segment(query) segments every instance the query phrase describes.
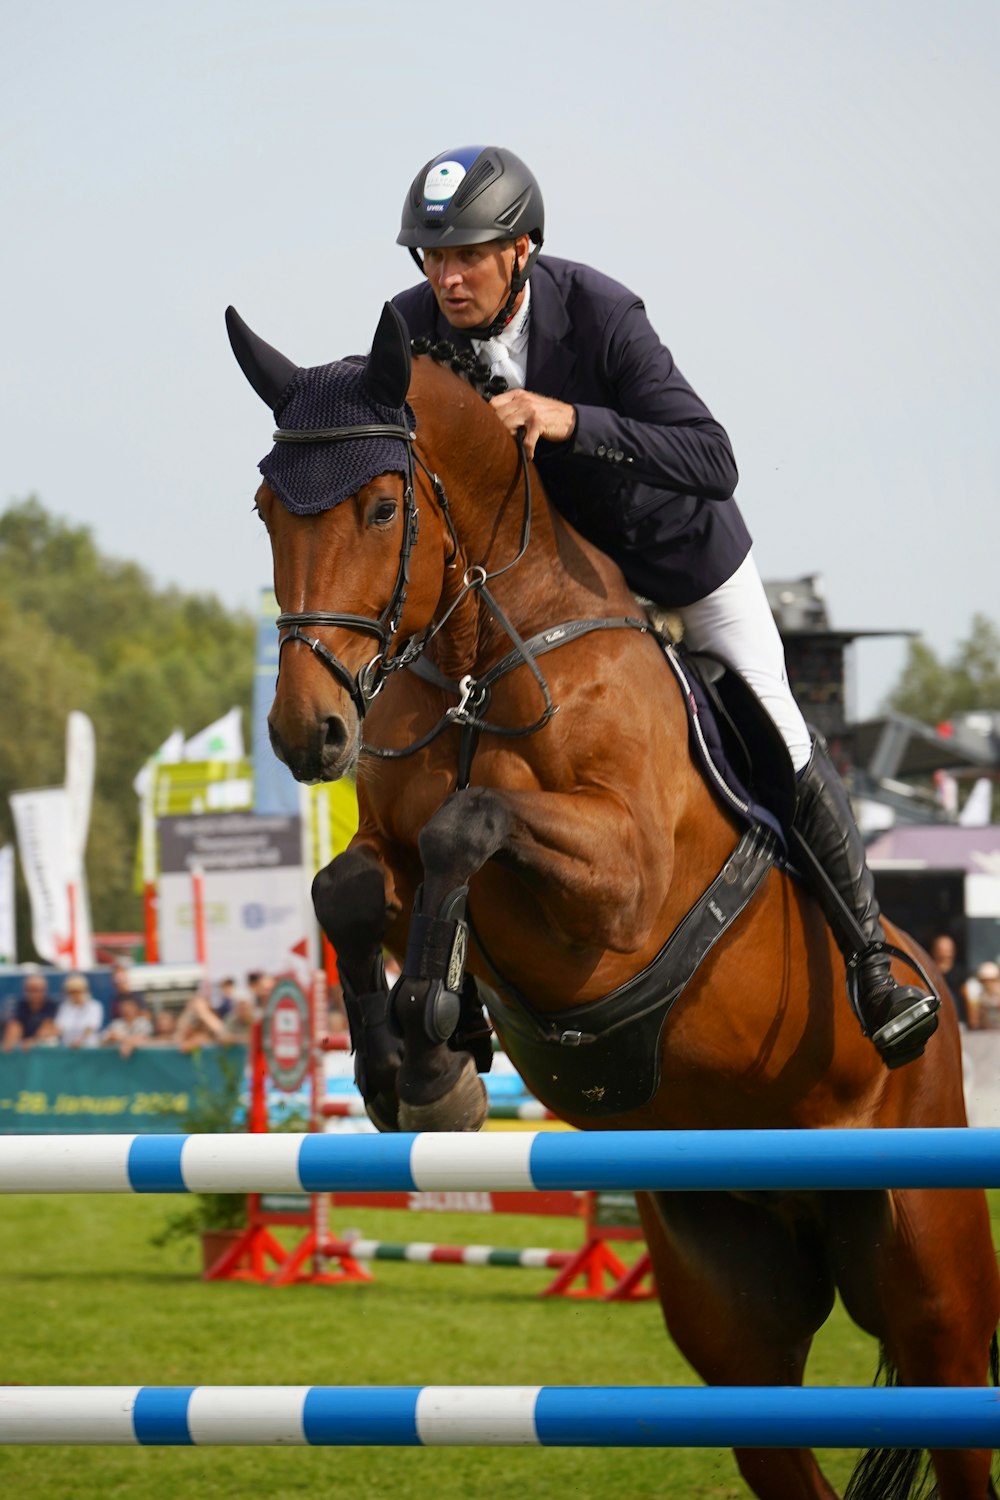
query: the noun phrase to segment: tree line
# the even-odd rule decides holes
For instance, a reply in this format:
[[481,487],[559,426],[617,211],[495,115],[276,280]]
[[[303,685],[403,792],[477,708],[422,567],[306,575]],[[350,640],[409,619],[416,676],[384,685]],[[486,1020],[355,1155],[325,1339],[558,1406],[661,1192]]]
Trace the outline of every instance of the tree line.
[[[15,790],[62,784],[65,772],[65,732],[68,711],[78,708],[92,717],[96,739],[96,776],[86,863],[95,931],[141,930],[141,902],[133,886],[139,809],[132,782],[140,767],[177,726],[192,735],[235,705],[243,707],[245,728],[249,727],[254,661],[254,621],[249,613],[227,610],[216,597],[157,587],[139,565],[103,556],[89,528],[55,518],[33,497],[8,506],[0,522],[0,844],[14,840],[8,797]],[[27,895],[18,875],[18,955],[33,955]]]
[[949,720],[953,715],[967,712],[1000,711],[1000,629],[983,613],[973,615],[968,635],[959,642],[949,658],[943,659],[921,640],[910,641],[907,660],[899,680],[886,699],[888,709],[933,726]]

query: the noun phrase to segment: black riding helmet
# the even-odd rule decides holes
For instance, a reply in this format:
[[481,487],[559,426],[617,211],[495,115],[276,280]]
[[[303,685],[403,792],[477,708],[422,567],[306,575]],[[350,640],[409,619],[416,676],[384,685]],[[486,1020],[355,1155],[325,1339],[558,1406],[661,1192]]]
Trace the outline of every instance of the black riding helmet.
[[466,146],[445,151],[426,163],[413,181],[404,204],[398,244],[406,246],[417,265],[424,270],[418,250],[450,244],[476,244],[528,235],[533,245],[523,267],[515,260],[509,296],[493,322],[485,328],[464,330],[477,338],[493,337],[506,325],[543,244],[544,208],[540,188],[530,169],[510,150],[493,146]]

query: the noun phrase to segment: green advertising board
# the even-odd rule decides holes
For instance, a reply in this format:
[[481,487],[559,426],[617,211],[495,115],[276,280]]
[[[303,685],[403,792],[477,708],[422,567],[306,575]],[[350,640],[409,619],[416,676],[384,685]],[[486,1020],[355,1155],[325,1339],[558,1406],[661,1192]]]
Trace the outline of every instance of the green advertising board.
[[[114,1049],[75,1050],[45,1047],[0,1055],[0,1133],[173,1133],[185,1129],[185,1119],[196,1103],[196,1095],[225,1087],[220,1050],[206,1049],[189,1054],[170,1048],[139,1048],[125,1059]],[[245,1047],[222,1048],[226,1065],[245,1063]]]

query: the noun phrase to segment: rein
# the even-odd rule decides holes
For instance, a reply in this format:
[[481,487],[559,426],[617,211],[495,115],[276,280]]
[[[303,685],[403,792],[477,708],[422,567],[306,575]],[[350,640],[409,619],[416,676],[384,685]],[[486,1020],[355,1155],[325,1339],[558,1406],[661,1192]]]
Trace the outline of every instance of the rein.
[[[478,739],[484,732],[508,738],[526,737],[542,729],[559,709],[535,658],[596,630],[627,628],[647,632],[651,626],[641,618],[625,617],[568,621],[523,640],[488,585],[517,565],[525,555],[530,541],[532,509],[531,475],[520,432],[516,438],[522,474],[524,501],[519,547],[514,557],[491,573],[478,563],[467,568],[462,586],[442,617],[394,652],[393,647],[406,602],[411,558],[419,530],[414,481],[416,464],[427,477],[453,547],[445,565],[452,566],[460,545],[443,483],[416,452],[414,431],[391,424],[362,424],[340,428],[275,430],[274,442],[327,443],[370,437],[395,437],[406,442],[407,466],[399,563],[391,597],[378,618],[331,611],[281,612],[276,623],[281,635],[278,655],[294,639],[308,646],[351,697],[361,721],[391,673],[405,667],[436,686],[455,693],[459,700],[428,732],[406,747],[392,748],[362,744],[362,753],[381,759],[401,759],[422,750],[448,728],[461,728],[458,787],[466,788]],[[511,642],[513,649],[477,679],[468,674],[455,684],[422,655],[469,593],[476,593]],[[515,726],[496,725],[484,718],[495,683],[521,665],[527,666],[538,685],[544,709],[532,723]],[[305,632],[304,626],[342,628],[371,636],[379,642],[379,650],[356,675],[316,637]]]

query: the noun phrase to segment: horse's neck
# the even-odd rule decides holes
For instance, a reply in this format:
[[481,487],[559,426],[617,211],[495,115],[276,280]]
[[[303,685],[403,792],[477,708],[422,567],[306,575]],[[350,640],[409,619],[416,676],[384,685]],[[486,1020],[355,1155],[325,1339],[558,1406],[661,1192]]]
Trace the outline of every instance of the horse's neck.
[[536,472],[531,475],[530,541],[519,560],[527,499],[519,451],[485,402],[454,374],[420,359],[415,366],[415,384],[411,394],[428,463],[444,484],[460,547],[445,575],[439,617],[461,598],[437,640],[435,653],[443,672],[456,677],[509,648],[510,640],[477,591],[463,592],[469,568],[481,567],[488,575],[488,586],[519,633],[526,636],[559,620],[606,611],[594,607],[593,591],[570,573],[561,556],[553,518]]

